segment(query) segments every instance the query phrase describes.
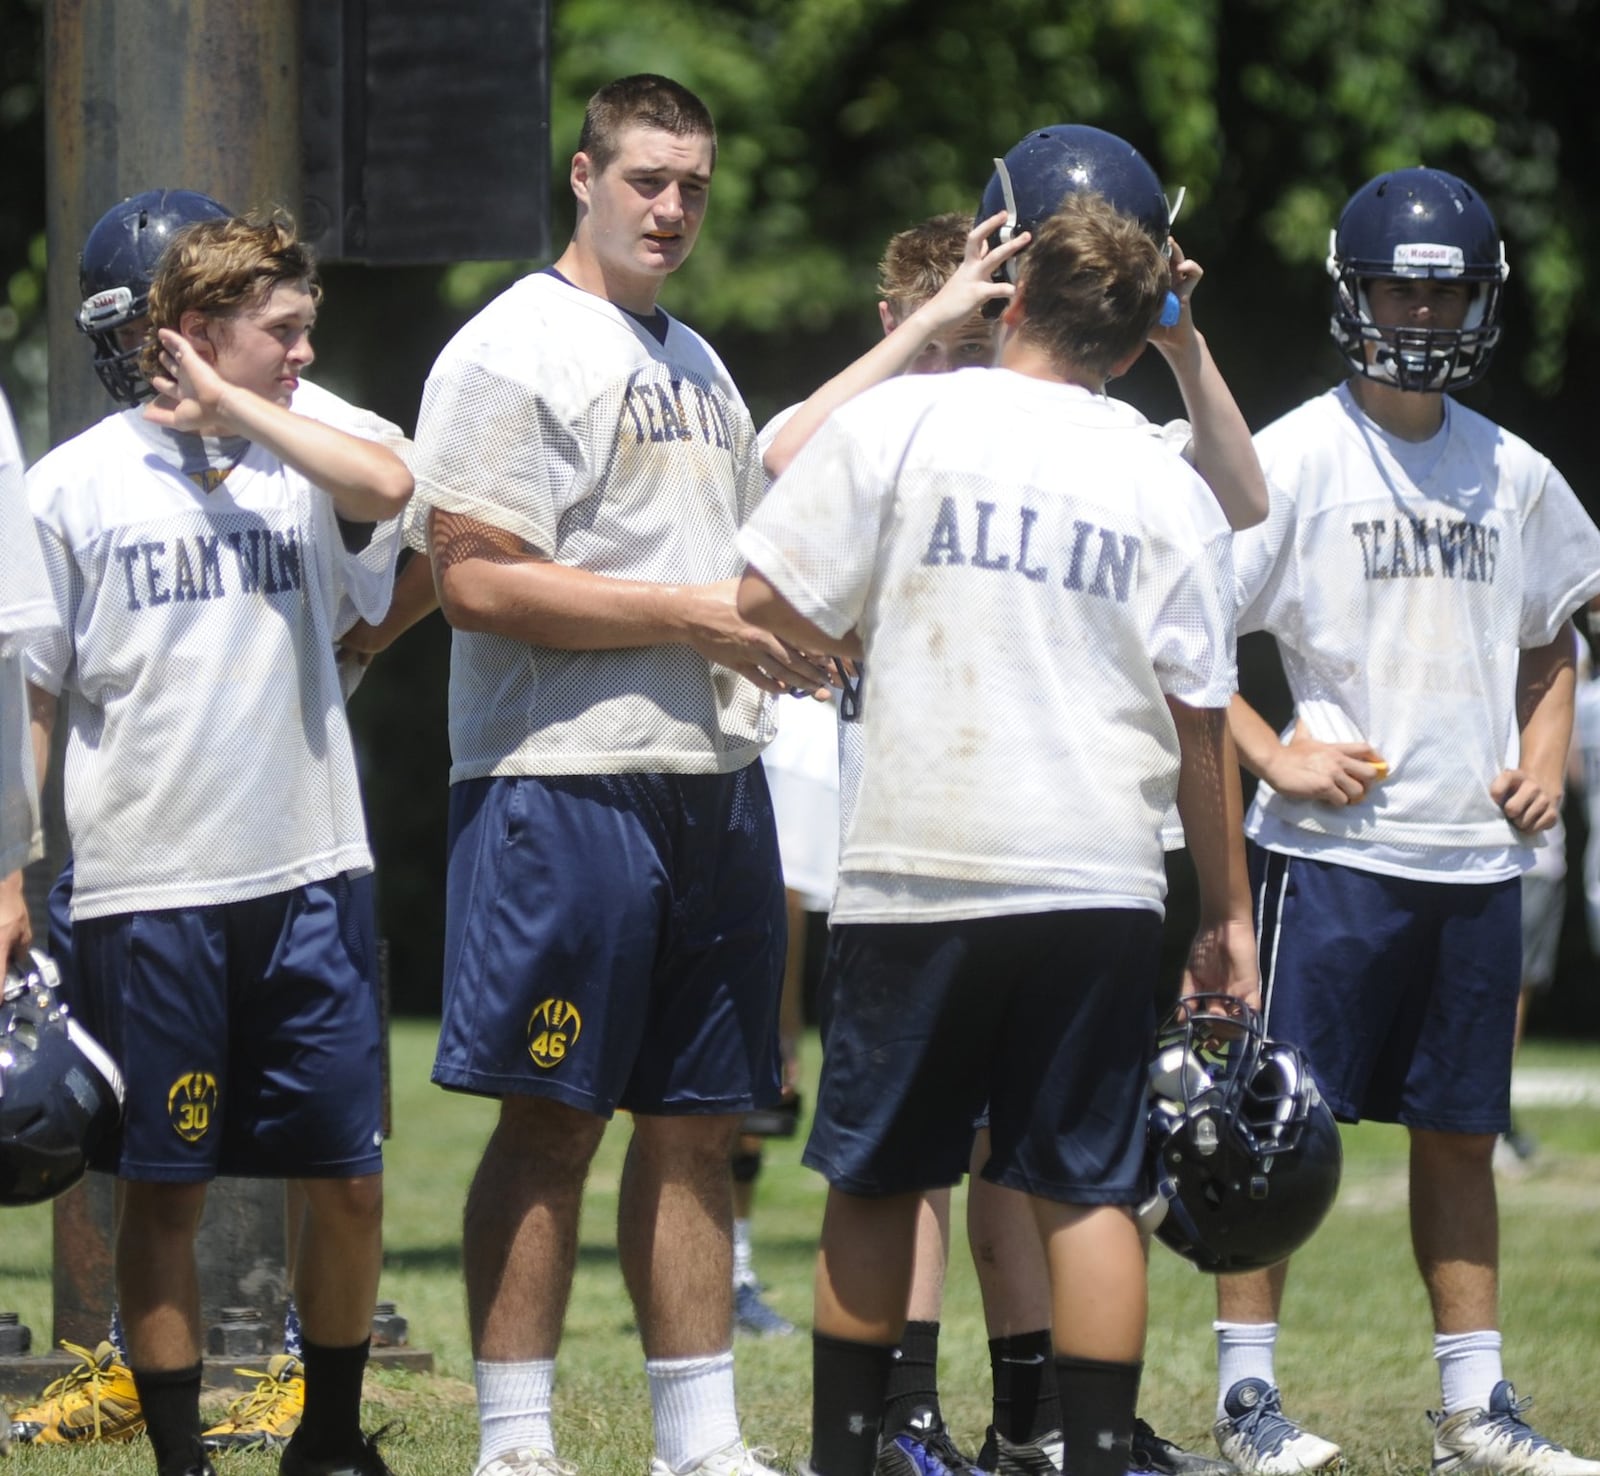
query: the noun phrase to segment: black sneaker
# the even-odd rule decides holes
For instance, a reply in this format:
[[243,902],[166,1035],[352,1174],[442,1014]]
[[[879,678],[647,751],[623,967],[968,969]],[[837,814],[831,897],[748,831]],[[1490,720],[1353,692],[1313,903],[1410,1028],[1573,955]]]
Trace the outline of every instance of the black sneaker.
[[385,1432],[381,1429],[372,1436],[363,1435],[361,1451],[356,1456],[331,1459],[310,1458],[298,1449],[299,1439],[293,1437],[283,1451],[279,1463],[279,1476],[395,1476],[378,1451],[375,1440]]
[[981,1471],[999,1476],[1061,1476],[1063,1469],[1063,1442],[1060,1430],[1052,1430],[1031,1442],[1013,1442],[1002,1436],[990,1425],[976,1461]]
[[1234,1468],[1226,1461],[1189,1451],[1160,1436],[1143,1419],[1136,1419],[1132,1436],[1130,1472],[1147,1472],[1159,1476],[1236,1476]]
[[918,1407],[912,1414],[903,1428],[881,1436],[874,1476],[987,1476],[972,1459],[959,1450],[938,1412],[926,1407]]

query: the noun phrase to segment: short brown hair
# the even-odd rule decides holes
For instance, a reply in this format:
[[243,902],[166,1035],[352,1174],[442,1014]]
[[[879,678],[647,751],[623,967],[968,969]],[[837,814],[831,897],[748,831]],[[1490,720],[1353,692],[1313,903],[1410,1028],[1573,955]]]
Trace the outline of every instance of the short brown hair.
[[675,81],[659,75],[645,73],[619,78],[596,91],[588,101],[579,140],[579,151],[587,155],[596,173],[602,173],[619,154],[621,134],[629,127],[642,127],[660,130],[679,137],[705,136],[711,141],[713,165],[716,157],[716,130],[709,108],[693,93]]
[[162,255],[148,293],[149,337],[141,353],[140,367],[145,376],[162,373],[158,328],[178,329],[185,312],[197,311],[215,318],[225,318],[257,308],[279,283],[304,283],[316,303],[321,301],[321,289],[311,248],[296,237],[293,220],[281,211],[268,216],[253,215],[205,220],[189,226],[175,236]]
[[1169,266],[1160,249],[1139,223],[1094,193],[1072,193],[1041,227],[1021,256],[1018,293],[1022,306],[1021,338],[1043,349],[1055,365],[1074,365],[1099,375],[1109,375],[1112,369],[1141,346],[1157,323],[1171,282]]
[[943,213],[929,218],[890,237],[879,266],[879,293],[888,304],[898,323],[939,292],[961,264],[972,222],[958,213]]

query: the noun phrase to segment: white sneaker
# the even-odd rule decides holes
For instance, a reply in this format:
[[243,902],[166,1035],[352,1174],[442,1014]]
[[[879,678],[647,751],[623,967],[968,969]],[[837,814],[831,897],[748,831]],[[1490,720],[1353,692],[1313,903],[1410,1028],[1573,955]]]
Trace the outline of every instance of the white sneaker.
[[518,1448],[499,1454],[477,1469],[474,1476],[576,1476],[577,1468],[572,1463],[557,1458],[553,1453],[533,1448]]
[[650,1466],[650,1476],[782,1476],[767,1463],[776,1459],[777,1451],[767,1447],[747,1447],[742,1440],[737,1440],[681,1470],[676,1470],[659,1457],[653,1457]]
[[1224,1398],[1225,1417],[1214,1424],[1213,1432],[1223,1457],[1245,1476],[1292,1476],[1329,1467],[1340,1459],[1340,1447],[1300,1427],[1282,1412],[1279,1390],[1261,1379],[1249,1378],[1234,1383]]
[[1488,1409],[1469,1409],[1450,1416],[1430,1414],[1435,1427],[1432,1466],[1435,1476],[1451,1476],[1458,1472],[1489,1472],[1512,1476],[1600,1476],[1600,1461],[1582,1458],[1535,1432],[1521,1417],[1532,1401],[1517,1399],[1512,1385],[1503,1379],[1492,1389]]

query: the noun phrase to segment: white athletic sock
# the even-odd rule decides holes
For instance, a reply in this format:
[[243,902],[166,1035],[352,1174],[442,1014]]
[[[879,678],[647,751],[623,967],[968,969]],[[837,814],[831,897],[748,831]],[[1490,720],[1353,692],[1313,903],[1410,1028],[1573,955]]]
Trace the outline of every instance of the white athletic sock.
[[1219,1321],[1213,1321],[1213,1329],[1217,1337],[1218,1363],[1218,1390],[1216,1416],[1219,1420],[1227,1416],[1223,1399],[1235,1384],[1246,1378],[1257,1378],[1275,1387],[1274,1355],[1279,1326],[1276,1322],[1260,1324]]
[[1468,1409],[1487,1409],[1493,1387],[1504,1377],[1502,1363],[1502,1335],[1496,1330],[1488,1329],[1453,1335],[1434,1334],[1433,1343],[1434,1355],[1439,1367],[1444,1414],[1449,1415]]
[[476,1470],[497,1456],[516,1449],[534,1449],[555,1453],[551,1416],[555,1360],[547,1359],[521,1362],[474,1362],[480,1429],[480,1445]]
[[735,1406],[733,1354],[731,1350],[712,1356],[671,1359],[646,1359],[645,1366],[651,1396],[657,1456],[676,1472],[685,1472],[709,1455],[741,1439]]
[[748,1218],[733,1220],[733,1283],[735,1287],[742,1285],[755,1284],[757,1279],[753,1270],[750,1223]]

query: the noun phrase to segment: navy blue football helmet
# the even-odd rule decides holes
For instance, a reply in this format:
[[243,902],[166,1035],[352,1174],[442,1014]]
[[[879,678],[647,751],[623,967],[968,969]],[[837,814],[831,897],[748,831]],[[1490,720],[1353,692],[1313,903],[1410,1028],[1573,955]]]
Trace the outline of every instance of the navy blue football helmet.
[[1343,1165],[1339,1130],[1297,1047],[1266,1037],[1258,1013],[1226,995],[1198,995],[1180,1004],[1161,1027],[1152,1064],[1148,1117],[1149,1162],[1158,1201],[1150,1206],[1157,1236],[1172,1249],[1208,1273],[1234,1273],[1264,1268],[1284,1260],[1314,1234],[1336,1197]]
[[127,198],[104,214],[87,235],[79,261],[79,283],[83,301],[76,316],[78,329],[91,337],[95,370],[113,400],[132,405],[155,394],[136,369],[140,346],[123,347],[118,332],[145,315],[150,285],[158,263],[169,241],[186,226],[202,220],[227,217],[232,213],[207,195],[187,190],[152,190]]
[[[984,192],[977,218],[980,222],[1004,210],[1008,216],[998,235],[1002,243],[1021,231],[1036,232],[1071,193],[1096,193],[1124,214],[1136,220],[1166,254],[1172,223],[1182,205],[1183,190],[1171,207],[1156,174],[1138,150],[1118,136],[1090,125],[1060,124],[1033,131],[995,162],[995,171]],[[1177,298],[1171,293],[1160,320],[1165,327],[1177,321]],[[1017,259],[1013,257],[1003,268],[1011,280],[1016,279]]]
[[59,974],[49,957],[35,950],[27,968],[8,967],[0,992],[0,1205],[29,1205],[53,1198],[80,1180],[93,1153],[120,1121],[124,1094],[122,1075],[111,1057],[58,998]]
[[[1410,391],[1435,392],[1466,387],[1483,377],[1500,337],[1503,285],[1509,273],[1502,241],[1490,210],[1475,190],[1457,177],[1437,169],[1414,167],[1379,175],[1360,188],[1346,204],[1331,237],[1327,269],[1333,280],[1332,333],[1344,357],[1358,374]],[[1365,285],[1374,278],[1447,279],[1473,284],[1473,298],[1462,328],[1379,328],[1372,322]],[[1376,346],[1369,362],[1365,347],[1368,343]]]

